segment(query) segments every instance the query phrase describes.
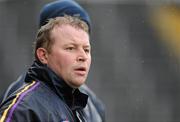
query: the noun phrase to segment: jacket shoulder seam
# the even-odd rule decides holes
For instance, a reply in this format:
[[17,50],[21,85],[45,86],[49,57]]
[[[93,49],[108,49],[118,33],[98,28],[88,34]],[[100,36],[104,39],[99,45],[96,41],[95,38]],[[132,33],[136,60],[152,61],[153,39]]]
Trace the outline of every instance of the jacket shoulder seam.
[[24,86],[15,96],[15,97],[10,104],[4,111],[1,118],[0,117],[0,122],[2,122],[6,119],[7,122],[9,122],[11,119],[12,115],[14,111],[17,107],[18,105],[25,96],[32,91],[38,86],[39,86],[40,83],[35,81],[31,81],[33,82],[29,84]]

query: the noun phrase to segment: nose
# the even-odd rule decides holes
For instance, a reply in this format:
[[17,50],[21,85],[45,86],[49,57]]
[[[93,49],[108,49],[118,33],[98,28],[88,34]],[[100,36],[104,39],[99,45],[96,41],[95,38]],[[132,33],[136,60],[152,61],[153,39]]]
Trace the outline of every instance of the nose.
[[80,50],[77,57],[77,61],[82,62],[86,61],[88,59],[88,55],[84,50]]

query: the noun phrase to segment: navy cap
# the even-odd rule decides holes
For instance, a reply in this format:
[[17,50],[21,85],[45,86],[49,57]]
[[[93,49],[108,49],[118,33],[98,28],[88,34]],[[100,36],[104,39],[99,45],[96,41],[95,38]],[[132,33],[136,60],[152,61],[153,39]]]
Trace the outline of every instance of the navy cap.
[[72,16],[78,16],[79,18],[87,23],[89,27],[89,31],[90,33],[91,25],[90,18],[87,12],[77,3],[73,0],[59,0],[52,2],[45,5],[42,9],[40,14],[39,27],[40,27],[46,24],[50,18],[55,18],[55,17],[67,15]]

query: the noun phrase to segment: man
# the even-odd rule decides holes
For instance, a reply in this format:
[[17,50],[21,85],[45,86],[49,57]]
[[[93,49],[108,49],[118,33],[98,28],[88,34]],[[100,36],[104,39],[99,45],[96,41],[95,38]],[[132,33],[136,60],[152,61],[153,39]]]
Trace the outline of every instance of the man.
[[68,121],[72,122],[75,121],[87,121],[86,116],[83,112],[83,110],[87,103],[88,96],[80,92],[78,89],[85,82],[89,69],[91,62],[90,46],[89,39],[88,28],[87,24],[79,19],[69,16],[65,16],[63,17],[59,17],[52,19],[45,25],[41,27],[37,35],[35,47],[35,60],[33,65],[29,69],[25,77],[23,85],[7,98],[4,102],[0,110],[1,116],[0,121],[21,121],[42,122],[51,121],[49,122]]
[[[40,27],[47,23],[48,19],[53,18],[60,16],[68,15],[73,16],[77,16],[82,20],[87,23],[87,24],[89,28],[89,32],[90,34],[92,29],[91,27],[91,23],[90,18],[88,14],[85,10],[85,9],[81,7],[78,3],[73,0],[59,0],[52,2],[45,5],[42,9],[40,15],[39,27]],[[87,93],[89,97],[87,107],[86,105],[85,112],[88,118],[93,122],[96,122],[105,121],[105,109],[104,104],[99,100],[101,99],[97,98],[95,94],[84,84],[80,87],[81,92]]]
[[[90,26],[90,22],[89,18],[87,14],[82,7],[81,7],[76,3],[73,1],[67,1],[63,0],[65,1],[60,1],[48,4],[48,5],[43,8],[41,15],[41,21],[40,24],[43,25],[44,21],[47,22],[47,19],[51,18],[58,16],[63,16],[66,14],[73,16],[74,15],[78,16]],[[81,85],[83,86],[79,89],[89,95],[88,103],[84,109],[83,108],[83,112],[87,121],[103,121],[105,120],[104,115],[104,108],[102,104],[96,97],[93,92],[92,93],[86,85]],[[3,101],[1,105],[2,107],[0,108],[3,108],[5,102],[8,97],[12,94],[24,84],[22,81],[27,76],[23,75],[18,79],[18,81],[12,84],[7,91],[4,96]],[[50,17],[48,18],[47,18],[46,14],[47,15]],[[52,11],[56,11],[55,15],[54,12]],[[59,10],[57,13],[57,9]],[[52,15],[53,13],[53,16],[50,16],[50,15]],[[42,19],[44,17],[46,18]],[[64,11],[61,10],[63,9]],[[90,33],[90,28],[89,31]],[[57,7],[54,7],[55,6]]]

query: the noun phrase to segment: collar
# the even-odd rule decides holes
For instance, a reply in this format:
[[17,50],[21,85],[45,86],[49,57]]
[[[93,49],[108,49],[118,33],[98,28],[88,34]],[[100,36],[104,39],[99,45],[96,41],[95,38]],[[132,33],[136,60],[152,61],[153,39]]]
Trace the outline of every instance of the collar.
[[87,103],[88,96],[85,94],[80,92],[79,89],[76,89],[72,88],[68,85],[66,83],[63,79],[55,74],[47,65],[43,64],[39,61],[34,61],[34,62],[30,68],[28,70],[25,80],[26,81],[32,80],[41,81],[43,82],[51,88],[61,99],[67,103],[67,104],[72,110],[81,109],[85,107]]

